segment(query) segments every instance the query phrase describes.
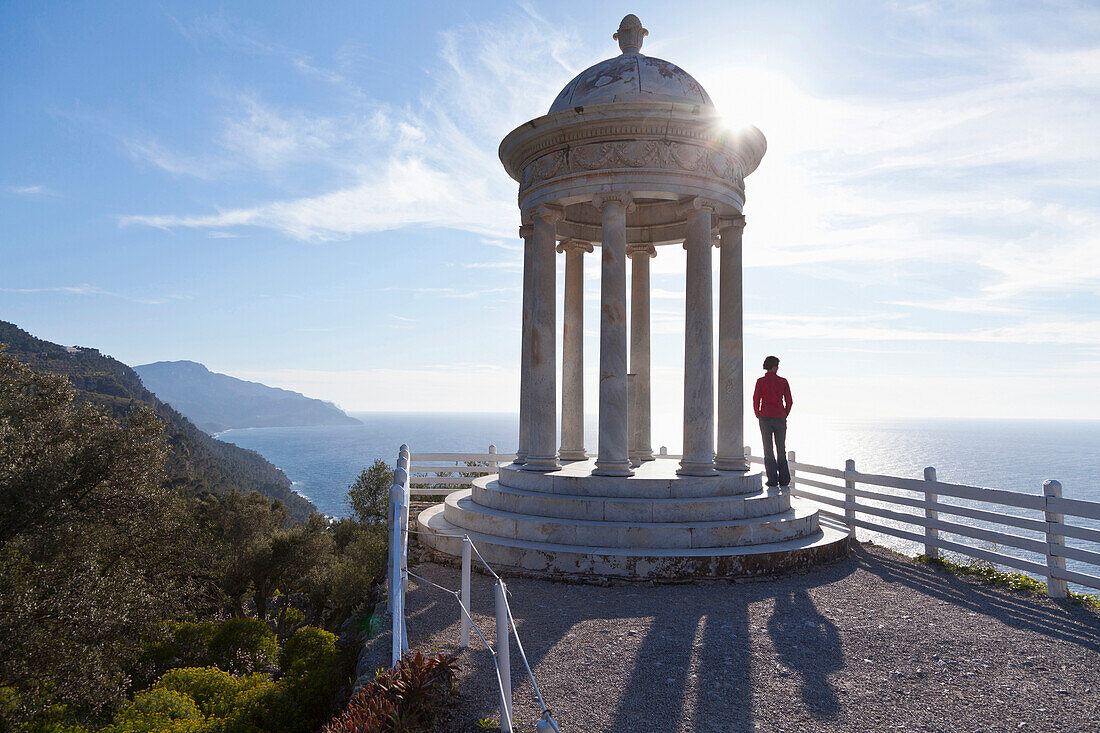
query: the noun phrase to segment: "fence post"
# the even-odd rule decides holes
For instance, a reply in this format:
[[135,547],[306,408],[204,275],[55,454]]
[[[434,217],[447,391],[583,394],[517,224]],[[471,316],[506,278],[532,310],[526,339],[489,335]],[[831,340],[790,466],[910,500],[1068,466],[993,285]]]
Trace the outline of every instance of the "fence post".
[[788,466],[790,477],[789,488],[794,490],[796,483],[795,485],[796,472],[792,464],[796,462],[796,452],[792,450],[787,453]]
[[394,476],[401,490],[401,499],[399,525],[400,533],[398,551],[400,574],[400,587],[402,618],[401,629],[401,653],[408,652],[407,629],[404,618],[405,598],[408,588],[408,544],[410,505],[411,501],[410,492],[410,475],[407,467],[410,462],[410,454],[407,446],[403,445],[399,462],[405,466],[395,470]]
[[1043,481],[1043,492],[1045,499],[1045,510],[1047,553],[1046,561],[1048,570],[1047,577],[1048,596],[1054,598],[1065,598],[1068,594],[1067,582],[1063,579],[1056,578],[1051,574],[1057,570],[1065,571],[1065,561],[1064,557],[1056,553],[1064,547],[1064,539],[1061,528],[1065,518],[1062,513],[1052,512],[1050,509],[1051,499],[1060,499],[1062,495],[1062,486],[1060,482],[1054,479]]
[[390,541],[390,556],[391,564],[389,570],[390,609],[392,617],[391,665],[396,666],[401,656],[404,643],[404,597],[401,566],[402,555],[400,547],[402,533],[401,528],[401,520],[403,516],[402,502],[405,490],[397,483],[397,471],[395,471],[395,482],[390,491],[391,524]]
[[470,639],[470,620],[471,606],[470,602],[471,588],[471,540],[467,535],[462,541],[460,602],[464,610],[461,621],[461,635],[460,644],[461,648],[468,648]]
[[[498,452],[495,444],[490,444],[488,451],[489,454],[495,454]],[[494,460],[489,460],[489,467],[493,469],[498,469],[499,463]]]
[[511,717],[512,699],[510,677],[510,644],[509,619],[505,595],[506,588],[503,580],[498,579],[495,589],[496,612],[497,654],[501,686],[501,699],[500,706],[501,728],[502,733],[511,733]]
[[[846,476],[845,481],[845,521],[854,539],[855,533],[855,510],[854,506],[855,500],[855,495],[851,492],[855,487],[855,480]],[[845,472],[856,472],[856,467],[854,459],[848,459],[845,463]]]
[[[939,529],[925,524],[925,536],[924,555],[930,559],[939,559],[939,547],[931,543],[939,540]],[[925,516],[927,523],[938,520],[938,511],[934,506],[938,501],[938,494],[925,489]],[[926,482],[937,482],[937,475],[935,467],[925,467],[924,472],[924,478]]]

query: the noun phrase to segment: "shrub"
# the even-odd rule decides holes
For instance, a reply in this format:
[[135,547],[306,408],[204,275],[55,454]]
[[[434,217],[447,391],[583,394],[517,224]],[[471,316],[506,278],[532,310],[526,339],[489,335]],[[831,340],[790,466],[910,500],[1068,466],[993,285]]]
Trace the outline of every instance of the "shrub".
[[370,685],[360,690],[350,701],[342,714],[325,727],[324,733],[387,733],[393,731],[424,731],[430,729],[451,697],[456,694],[454,676],[456,658],[442,655],[426,658],[419,652],[414,656],[404,656],[395,669],[379,673]]
[[329,705],[335,686],[335,673],[337,657],[335,634],[313,627],[304,627],[296,632],[285,645],[280,656],[280,666],[284,675],[276,684],[269,709],[265,713],[265,728],[293,733],[312,733],[322,725],[329,713]]
[[250,618],[240,618],[221,622],[214,633],[209,646],[210,653],[214,663],[220,668],[232,674],[249,674],[272,663],[277,653],[276,637],[265,622]]
[[321,672],[331,674],[336,656],[336,636],[330,632],[314,627],[303,627],[293,634],[284,646],[279,658],[280,668],[284,675],[301,675]]
[[238,680],[226,672],[215,667],[181,668],[170,670],[157,682],[153,689],[160,689],[184,696],[191,700],[204,715],[222,717],[232,706],[238,692]]
[[204,729],[206,718],[191,697],[178,691],[159,686],[139,693],[116,713],[113,725],[105,729],[103,733],[148,733],[164,731],[174,733],[198,733]]

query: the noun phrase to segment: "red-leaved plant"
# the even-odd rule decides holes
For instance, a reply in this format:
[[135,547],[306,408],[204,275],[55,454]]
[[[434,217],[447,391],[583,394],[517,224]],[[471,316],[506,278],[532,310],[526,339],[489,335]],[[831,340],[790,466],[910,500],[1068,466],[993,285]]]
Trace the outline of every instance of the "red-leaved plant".
[[428,730],[450,698],[457,693],[454,680],[457,657],[441,655],[426,658],[418,651],[415,656],[407,655],[400,660],[396,668],[378,674],[373,682],[353,696],[342,714],[325,727],[324,733],[415,733]]

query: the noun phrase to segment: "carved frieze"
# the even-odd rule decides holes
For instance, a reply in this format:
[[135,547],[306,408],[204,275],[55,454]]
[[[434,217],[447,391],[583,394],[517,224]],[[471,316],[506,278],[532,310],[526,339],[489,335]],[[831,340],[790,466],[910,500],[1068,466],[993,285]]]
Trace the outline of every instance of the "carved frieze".
[[637,169],[655,169],[698,173],[733,182],[741,178],[741,166],[727,154],[698,145],[668,141],[637,140],[594,143],[553,151],[534,160],[524,168],[520,186],[525,187],[568,174],[608,170]]

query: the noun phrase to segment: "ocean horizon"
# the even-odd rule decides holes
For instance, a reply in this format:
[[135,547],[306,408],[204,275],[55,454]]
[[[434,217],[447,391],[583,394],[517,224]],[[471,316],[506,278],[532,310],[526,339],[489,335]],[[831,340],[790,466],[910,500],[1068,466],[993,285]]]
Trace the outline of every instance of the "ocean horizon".
[[[939,480],[1038,494],[1044,479],[1055,478],[1062,482],[1065,497],[1100,501],[1100,420],[973,419],[955,418],[840,419],[812,417],[790,418],[787,445],[801,462],[842,469],[845,459],[854,459],[859,471],[920,478],[925,466],[936,466]],[[515,450],[519,416],[506,413],[416,413],[352,412],[362,425],[231,429],[215,437],[259,452],[288,475],[296,491],[312,501],[325,514],[337,517],[347,514],[343,496],[360,471],[378,458],[392,465],[401,444],[408,444],[414,455],[418,452],[485,452],[492,443],[504,454]],[[761,454],[761,441],[754,422],[746,422],[745,438],[756,456]],[[594,414],[585,421],[589,452],[596,450]],[[662,429],[655,425],[654,450],[661,444]],[[669,453],[679,452],[679,445],[669,445]]]

